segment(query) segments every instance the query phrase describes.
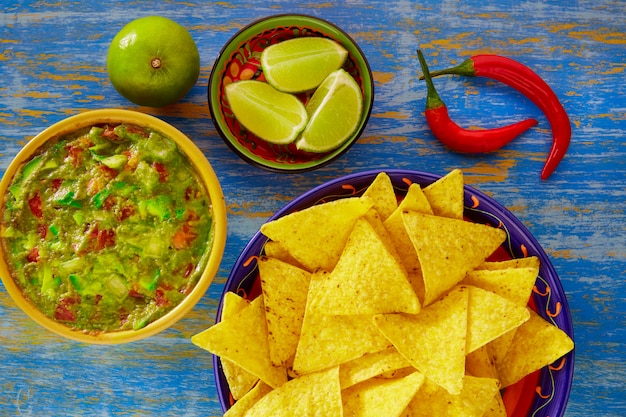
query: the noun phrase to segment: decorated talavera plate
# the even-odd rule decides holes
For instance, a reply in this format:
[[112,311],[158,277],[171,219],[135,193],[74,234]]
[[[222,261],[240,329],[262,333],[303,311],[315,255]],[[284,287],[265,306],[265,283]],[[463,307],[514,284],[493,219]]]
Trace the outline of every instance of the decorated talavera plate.
[[[509,211],[496,201],[474,188],[464,185],[464,215],[468,220],[501,228],[506,231],[507,239],[489,260],[500,260],[536,256],[540,259],[541,266],[529,305],[543,317],[564,331],[573,339],[573,328],[566,298],[556,272],[548,256],[526,227]],[[564,415],[571,387],[574,367],[574,350],[554,363],[529,375],[517,383],[506,388],[503,397],[508,417],[560,417]],[[269,219],[273,220],[313,205],[342,198],[361,195],[381,171],[368,171],[349,175],[327,182],[303,194],[285,206]],[[260,293],[256,259],[263,254],[267,238],[258,231],[242,252],[228,278],[224,291],[232,291],[251,299]],[[415,183],[425,186],[439,179],[439,175],[407,170],[384,170],[390,177],[396,193],[400,199],[405,195],[410,184]],[[218,356],[213,356],[213,364],[219,398],[223,410],[229,409],[233,402]],[[217,321],[219,322],[222,306],[220,302]]]

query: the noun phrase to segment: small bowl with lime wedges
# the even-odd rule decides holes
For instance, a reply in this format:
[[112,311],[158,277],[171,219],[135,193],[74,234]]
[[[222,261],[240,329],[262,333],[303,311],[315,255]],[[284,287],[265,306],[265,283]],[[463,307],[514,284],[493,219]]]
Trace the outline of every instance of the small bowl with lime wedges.
[[239,30],[223,47],[216,60],[209,79],[208,92],[209,111],[217,131],[225,142],[237,155],[250,164],[275,172],[304,172],[324,166],[342,156],[357,140],[364,131],[371,112],[374,96],[374,83],[368,61],[355,41],[344,31],[332,23],[312,16],[293,14],[279,14],[257,20]]

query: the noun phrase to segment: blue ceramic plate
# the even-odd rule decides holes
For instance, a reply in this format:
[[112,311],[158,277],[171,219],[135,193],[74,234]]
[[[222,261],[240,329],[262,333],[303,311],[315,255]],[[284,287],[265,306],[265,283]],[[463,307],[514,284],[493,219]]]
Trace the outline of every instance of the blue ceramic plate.
[[[502,246],[494,255],[496,260],[536,256],[542,261],[539,274],[529,305],[543,317],[562,329],[573,339],[573,330],[568,304],[557,274],[546,253],[524,225],[507,209],[483,193],[466,185],[464,194],[465,216],[472,221],[503,228],[507,233],[507,238]],[[564,415],[571,387],[574,367],[574,350],[556,362],[528,376],[516,384],[507,388],[503,395],[508,417],[560,417]],[[272,220],[316,204],[342,198],[361,195],[380,171],[368,171],[349,175],[327,182],[301,195],[272,216]],[[260,293],[256,257],[262,254],[267,238],[258,231],[243,251],[235,264],[227,281],[224,292],[231,291],[253,298]],[[415,183],[425,186],[441,177],[434,174],[405,170],[385,170],[390,177],[397,195],[401,197],[405,195],[410,184]],[[215,378],[220,402],[224,411],[231,407],[232,399],[218,357],[214,356],[213,361]],[[220,302],[218,313],[219,322],[222,306]]]

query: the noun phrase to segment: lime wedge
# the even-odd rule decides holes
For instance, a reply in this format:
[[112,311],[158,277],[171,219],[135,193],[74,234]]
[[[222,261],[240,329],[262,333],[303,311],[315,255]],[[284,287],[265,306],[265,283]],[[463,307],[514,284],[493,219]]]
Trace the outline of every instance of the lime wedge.
[[305,108],[301,101],[293,95],[278,91],[270,85],[261,81],[245,80],[229,84],[225,88],[225,93],[231,109],[235,117],[243,127],[265,141],[275,144],[287,144],[292,142],[304,128],[308,120],[308,116]]
[[345,70],[341,69],[332,73],[325,79],[312,96],[306,106],[306,110],[309,116],[309,122],[295,143],[298,149],[309,152],[323,153],[338,148],[355,132],[359,124],[363,109],[363,102],[361,90],[355,80]]
[[311,90],[319,86],[322,81],[332,72],[342,67],[348,55],[347,51],[338,43],[330,39],[318,37],[301,37],[279,42],[264,49],[261,56],[261,64],[266,81],[280,91],[295,93]]

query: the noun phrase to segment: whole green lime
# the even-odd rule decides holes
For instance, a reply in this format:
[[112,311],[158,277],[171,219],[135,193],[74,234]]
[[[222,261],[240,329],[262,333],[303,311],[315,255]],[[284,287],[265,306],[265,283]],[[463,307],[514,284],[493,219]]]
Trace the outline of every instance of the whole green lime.
[[175,102],[184,97],[195,84],[199,76],[200,68],[200,60],[196,43],[186,28],[171,19],[160,16],[148,16],[133,20],[124,26],[113,39],[109,48],[107,60],[108,73],[112,84],[121,95],[136,104],[153,107],[161,107]]

